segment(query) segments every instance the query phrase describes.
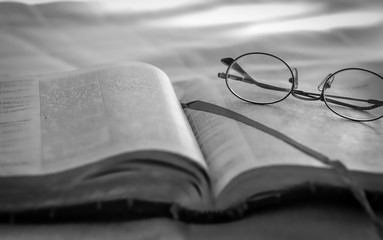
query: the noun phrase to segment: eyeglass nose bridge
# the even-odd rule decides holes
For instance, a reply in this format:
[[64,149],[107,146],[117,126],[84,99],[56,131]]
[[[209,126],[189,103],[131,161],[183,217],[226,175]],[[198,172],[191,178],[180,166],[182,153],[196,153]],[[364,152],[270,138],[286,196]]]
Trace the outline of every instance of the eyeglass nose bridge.
[[332,74],[328,74],[322,81],[318,86],[318,90],[321,91],[325,90],[326,89],[331,88],[332,83],[334,80],[334,75]]

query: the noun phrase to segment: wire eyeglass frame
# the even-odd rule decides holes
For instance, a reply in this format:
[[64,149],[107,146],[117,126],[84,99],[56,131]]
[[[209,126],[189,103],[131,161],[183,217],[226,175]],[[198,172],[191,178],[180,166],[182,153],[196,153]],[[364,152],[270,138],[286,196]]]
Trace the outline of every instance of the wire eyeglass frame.
[[[379,116],[369,119],[358,119],[343,115],[337,112],[328,105],[330,103],[361,110],[367,110],[379,107],[383,107],[383,101],[372,99],[362,99],[345,97],[334,95],[326,95],[329,97],[349,100],[366,102],[372,104],[370,107],[361,107],[337,100],[326,98],[325,90],[330,88],[336,74],[346,71],[353,70],[363,71],[371,74],[381,79],[383,85],[383,77],[376,73],[367,69],[354,67],[340,69],[333,73],[328,74],[320,83],[318,86],[319,93],[315,93],[299,90],[298,89],[298,72],[297,68],[292,68],[281,58],[269,53],[261,52],[250,52],[239,56],[235,59],[231,58],[225,58],[221,59],[222,63],[228,67],[225,73],[218,73],[218,77],[225,79],[226,85],[232,94],[233,94],[240,99],[247,102],[260,105],[264,105],[273,104],[285,100],[290,95],[302,100],[311,101],[323,101],[330,110],[339,116],[353,121],[362,122],[374,121],[383,117],[383,113]],[[276,59],[285,65],[291,74],[291,78],[287,80],[291,83],[291,88],[288,89],[271,85],[256,81],[257,80],[253,78],[236,62],[240,59],[246,56],[255,54],[268,56]],[[259,87],[271,90],[282,91],[287,92],[286,96],[278,100],[267,102],[258,102],[247,99],[235,92],[229,84],[229,79],[257,85]],[[229,74],[230,70],[233,70],[243,76],[243,77]]]

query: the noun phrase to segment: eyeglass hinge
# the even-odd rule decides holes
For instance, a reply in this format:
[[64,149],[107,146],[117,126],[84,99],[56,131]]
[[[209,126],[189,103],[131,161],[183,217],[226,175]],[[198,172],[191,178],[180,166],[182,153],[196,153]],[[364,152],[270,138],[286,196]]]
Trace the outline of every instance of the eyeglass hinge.
[[326,89],[330,88],[333,81],[334,81],[334,77],[333,74],[328,74],[324,79],[318,86],[318,90],[321,91],[324,89],[322,88]]
[[293,77],[289,79],[289,82],[293,84],[295,90],[296,89],[298,88],[298,70],[295,68],[293,68]]

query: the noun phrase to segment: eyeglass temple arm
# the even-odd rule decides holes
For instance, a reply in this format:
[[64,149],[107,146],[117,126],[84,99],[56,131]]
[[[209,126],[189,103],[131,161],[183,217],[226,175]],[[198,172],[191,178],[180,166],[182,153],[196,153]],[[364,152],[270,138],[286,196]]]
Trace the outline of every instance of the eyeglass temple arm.
[[[344,106],[360,110],[368,110],[376,108],[383,106],[383,101],[372,99],[362,99],[346,97],[342,96],[332,95],[326,95],[326,101],[329,102],[343,106]],[[349,100],[363,102],[369,103],[374,105],[364,107],[351,104],[336,100],[330,98],[335,98]],[[301,91],[302,90],[297,90],[293,92],[295,93],[294,94],[304,95],[303,96],[314,98],[312,97],[316,97],[317,99],[321,97],[321,94],[309,92]]]
[[345,99],[351,100],[354,101],[358,101],[365,102],[373,104],[374,105],[366,106],[359,106],[347,103],[326,97],[326,101],[332,103],[343,106],[348,107],[359,110],[369,110],[377,108],[383,106],[383,101],[381,101],[373,99],[359,99],[343,97],[336,96],[332,96],[328,95],[330,97]]
[[[243,69],[238,63],[233,63],[232,68],[237,72],[243,76],[243,78],[241,77],[229,74],[227,77],[233,80],[245,82],[250,84],[254,84],[260,87],[273,90],[288,92],[290,91],[290,89],[277,87],[259,82],[254,79],[245,71]],[[224,65],[229,66],[231,65],[234,60],[235,59],[229,58],[224,58],[220,60]],[[218,73],[218,77],[225,79],[227,74],[223,73]]]

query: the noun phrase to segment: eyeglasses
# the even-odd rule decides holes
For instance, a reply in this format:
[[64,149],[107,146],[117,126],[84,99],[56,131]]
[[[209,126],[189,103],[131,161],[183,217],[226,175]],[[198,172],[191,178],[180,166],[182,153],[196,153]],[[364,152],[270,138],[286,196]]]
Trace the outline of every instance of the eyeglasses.
[[373,121],[383,117],[383,77],[372,71],[361,68],[344,68],[328,75],[324,79],[318,86],[319,93],[309,92],[298,90],[298,70],[289,66],[284,60],[272,54],[261,52],[250,52],[242,55],[235,59],[231,58],[224,58],[220,61],[228,67],[225,73],[218,73],[218,77],[225,79],[228,89],[237,97],[247,102],[263,105],[277,103],[287,98],[290,94],[297,98],[302,100],[313,101],[319,100],[324,102],[329,109],[336,114],[342,117],[350,120],[362,122]]

